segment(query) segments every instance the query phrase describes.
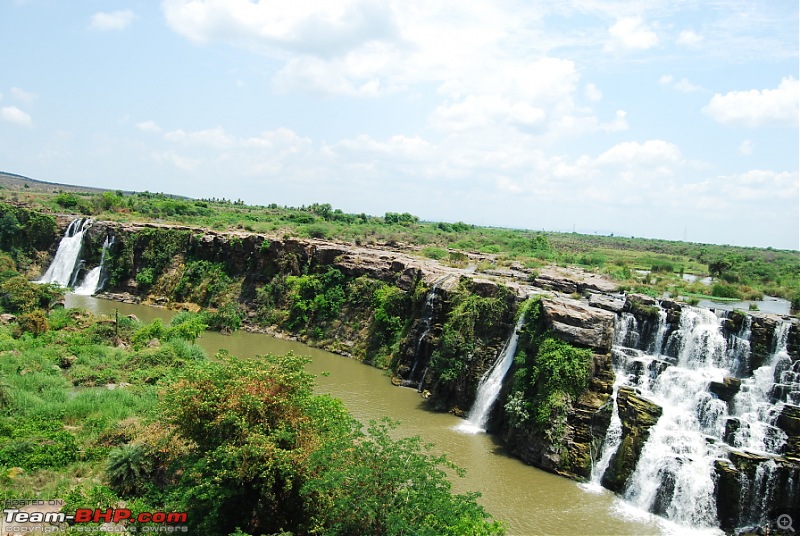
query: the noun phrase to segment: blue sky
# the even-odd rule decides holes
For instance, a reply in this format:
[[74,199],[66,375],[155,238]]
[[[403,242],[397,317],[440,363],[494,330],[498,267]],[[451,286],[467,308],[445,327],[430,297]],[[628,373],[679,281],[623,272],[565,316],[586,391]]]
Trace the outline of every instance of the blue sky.
[[794,0],[582,0],[540,1],[206,0],[120,1],[0,0],[0,169],[40,179],[91,186],[237,199],[253,204],[299,205],[326,201],[349,212],[409,211],[425,219],[536,229],[559,230],[798,249],[798,3]]

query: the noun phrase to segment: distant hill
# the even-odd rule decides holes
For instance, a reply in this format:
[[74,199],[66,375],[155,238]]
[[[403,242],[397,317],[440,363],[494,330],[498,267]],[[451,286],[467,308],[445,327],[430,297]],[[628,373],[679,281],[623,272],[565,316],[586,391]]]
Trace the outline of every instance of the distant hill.
[[43,181],[34,179],[14,173],[0,171],[0,189],[53,192],[64,191],[90,193],[99,193],[110,190],[101,188],[88,187]]
[[[9,172],[0,171],[0,190],[24,191],[33,192],[44,192],[55,193],[64,191],[65,192],[85,193],[94,194],[109,191],[115,192],[120,191],[124,194],[129,195],[136,193],[135,191],[113,189],[81,186],[51,182],[34,179],[21,175]],[[174,194],[162,194],[175,199],[189,199],[188,197]]]

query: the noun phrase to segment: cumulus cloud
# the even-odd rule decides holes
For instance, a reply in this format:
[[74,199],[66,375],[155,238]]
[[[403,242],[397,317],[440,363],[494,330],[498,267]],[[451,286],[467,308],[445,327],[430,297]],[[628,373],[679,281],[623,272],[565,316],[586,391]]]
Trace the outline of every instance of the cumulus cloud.
[[122,30],[126,28],[132,23],[135,18],[134,12],[128,9],[111,12],[100,12],[96,13],[91,17],[90,26],[91,29],[101,31],[107,31]]
[[27,127],[32,126],[32,117],[27,113],[14,106],[0,107],[0,117],[4,120],[8,122]]
[[635,16],[621,18],[609,28],[608,32],[611,37],[611,41],[606,48],[615,49],[625,49],[635,51],[643,51],[654,47],[659,44],[659,39],[657,35],[644,21],[641,17]]
[[676,145],[662,140],[648,140],[643,143],[635,142],[624,142],[617,144],[600,155],[597,159],[598,164],[621,164],[625,165],[638,164],[653,164],[667,162],[678,162],[682,160],[681,151]]
[[210,129],[206,129],[197,131],[185,131],[181,129],[165,133],[164,138],[168,141],[191,145],[204,146],[219,149],[229,148],[235,144],[236,140],[220,127]]
[[592,83],[589,83],[585,85],[584,93],[587,99],[592,102],[596,102],[600,101],[604,97],[602,93],[596,85]]
[[676,81],[672,75],[667,74],[660,76],[659,83],[681,92],[685,93],[689,93],[701,91],[704,91],[704,88],[691,82],[685,77]]
[[17,87],[12,87],[10,91],[12,97],[17,100],[26,103],[30,103],[37,99],[37,94],[29,92]]
[[797,127],[800,108],[800,82],[792,77],[783,79],[776,89],[733,91],[724,94],[716,93],[712,98],[707,106],[703,108],[703,112],[719,123],[735,126],[757,127],[771,125],[792,126]]
[[717,177],[717,183],[725,185],[727,195],[735,201],[746,202],[751,202],[782,199],[782,200],[797,199],[799,182],[797,172],[778,172],[770,170],[751,170],[744,173]]
[[680,32],[676,40],[677,44],[689,47],[695,47],[703,42],[703,37],[695,32],[691,30],[685,30]]
[[151,120],[140,122],[136,125],[138,129],[144,132],[160,133],[162,130],[158,124]]
[[161,152],[153,152],[151,155],[156,162],[169,164],[182,171],[190,172],[196,170],[201,163],[201,160],[180,155],[172,151],[165,151]]
[[533,126],[545,120],[545,111],[524,101],[512,102],[506,98],[496,95],[470,95],[465,98],[456,102],[445,103],[437,107],[432,118],[433,124],[440,128],[459,131],[498,124],[513,124],[521,126]]
[[365,0],[329,0],[325,2],[293,1],[205,0],[165,0],[162,4],[164,15],[171,28],[195,42],[202,43],[220,39],[237,41],[250,40],[263,46],[279,47],[321,56],[335,55],[364,42],[385,37],[393,32],[393,20],[387,4]]

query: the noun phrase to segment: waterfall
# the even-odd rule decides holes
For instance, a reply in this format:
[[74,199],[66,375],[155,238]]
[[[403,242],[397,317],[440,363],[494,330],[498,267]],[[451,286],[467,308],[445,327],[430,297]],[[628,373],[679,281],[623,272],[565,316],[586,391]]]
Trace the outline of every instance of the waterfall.
[[[436,280],[433,284],[426,296],[425,305],[424,303],[421,319],[422,324],[424,327],[420,336],[417,341],[415,346],[414,363],[410,374],[407,380],[413,381],[420,363],[422,360],[421,353],[422,345],[426,336],[430,333],[433,325],[434,305],[437,291],[440,281]],[[420,388],[423,382],[420,381]]]
[[457,430],[473,434],[484,431],[491,410],[498,397],[506,374],[511,366],[516,352],[519,335],[518,333],[524,323],[524,315],[521,315],[494,365],[485,373],[480,382],[477,391],[475,401],[468,415],[466,422],[457,426]]
[[[602,488],[602,478],[608,468],[612,457],[619,447],[622,437],[622,423],[619,413],[617,398],[618,391],[620,386],[625,383],[627,376],[618,366],[614,366],[615,377],[615,381],[612,388],[612,394],[610,398],[612,405],[612,412],[611,419],[599,452],[600,456],[597,462],[593,464],[588,485],[590,490],[595,491]],[[618,349],[612,349],[615,355],[615,363],[619,361],[617,358]],[[619,322],[619,318],[617,318],[617,325]]]
[[80,286],[75,289],[73,293],[80,295],[92,295],[101,290],[104,285],[105,281],[100,279],[102,278],[105,260],[107,251],[114,241],[113,237],[107,237],[104,242],[102,247],[101,260],[99,265],[88,272]]
[[[663,414],[652,427],[623,493],[625,500],[640,509],[663,516],[680,525],[696,528],[718,527],[715,462],[735,450],[762,456],[751,478],[742,471],[738,476],[742,489],[741,522],[764,522],[773,504],[769,498],[783,492],[777,485],[778,466],[773,459],[781,453],[787,436],[775,423],[785,403],[796,403],[800,396],[800,361],[792,362],[787,349],[791,323],[783,321],[776,324],[770,356],[763,365],[746,378],[750,356],[751,317],[746,314],[737,333],[724,336],[722,327],[726,319],[707,309],[683,305],[678,326],[669,326],[664,310],[659,310],[658,324],[653,341],[642,341],[638,322],[630,313],[620,313],[615,328],[613,353],[616,378],[612,393],[613,413],[597,462],[592,469],[589,490],[598,487],[614,453],[621,447],[622,426],[616,402],[617,390],[623,385],[636,388],[641,396],[661,406]],[[726,378],[740,389],[729,394],[717,395]],[[733,420],[739,425],[726,432],[726,425]],[[717,390],[710,391],[713,382]]]
[[734,447],[762,453],[777,453],[786,441],[785,433],[773,425],[784,403],[773,404],[771,396],[776,367],[784,358],[788,359],[788,337],[791,324],[782,323],[777,325],[773,340],[772,356],[768,363],[754,371],[752,378],[745,379],[733,401],[733,415],[739,419],[740,425],[734,436]]
[[78,271],[83,236],[92,223],[91,219],[78,218],[71,222],[60,242],[53,260],[45,273],[38,281],[42,283],[56,283],[65,287],[74,286]]

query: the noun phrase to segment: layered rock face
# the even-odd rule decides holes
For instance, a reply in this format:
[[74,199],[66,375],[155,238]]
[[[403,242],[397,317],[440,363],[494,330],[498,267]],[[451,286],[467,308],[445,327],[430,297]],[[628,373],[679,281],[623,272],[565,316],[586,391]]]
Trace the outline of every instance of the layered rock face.
[[[180,289],[191,263],[205,262],[220,266],[234,299],[243,309],[247,327],[287,334],[316,345],[392,369],[395,384],[418,389],[435,409],[466,415],[482,378],[496,361],[513,328],[518,310],[530,296],[538,294],[542,312],[534,321],[536,329],[589,353],[586,388],[565,400],[563,420],[550,427],[512,426],[510,386],[516,369],[511,368],[486,427],[503,435],[511,452],[530,464],[574,478],[588,479],[603,451],[612,415],[612,386],[623,377],[615,398],[621,433],[601,480],[604,486],[637,501],[631,482],[647,445],[665,414],[664,401],[656,402],[658,383],[679,369],[690,372],[711,365],[728,371],[725,375],[681,387],[703,407],[700,420],[710,444],[727,444],[713,466],[711,497],[719,524],[728,529],[759,520],[765,511],[772,513],[798,499],[795,483],[800,483],[800,383],[800,329],[775,315],[735,312],[708,315],[678,302],[641,295],[618,295],[612,282],[577,270],[543,269],[532,285],[511,271],[494,277],[446,266],[399,251],[359,247],[318,240],[281,239],[248,233],[221,233],[186,227],[96,222],[87,234],[87,250],[97,252],[107,236],[116,236],[109,264],[112,297],[182,307]],[[263,324],[264,291],[290,279],[322,274],[331,269],[342,275],[344,289],[374,289],[377,281],[395,297],[393,339],[375,329],[382,321],[371,294],[347,296],[340,317],[298,329],[278,302],[278,315]],[[743,446],[759,425],[742,406],[757,389],[763,404],[776,406],[764,433],[781,445],[767,454]],[[669,474],[655,504],[642,506],[665,515],[677,492],[679,475]],[[773,506],[747,509],[759,489],[768,490]],[[387,356],[380,364],[372,359],[376,352]],[[767,387],[758,386],[755,377],[766,377]]]

